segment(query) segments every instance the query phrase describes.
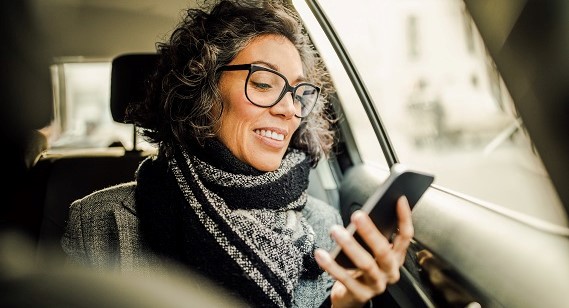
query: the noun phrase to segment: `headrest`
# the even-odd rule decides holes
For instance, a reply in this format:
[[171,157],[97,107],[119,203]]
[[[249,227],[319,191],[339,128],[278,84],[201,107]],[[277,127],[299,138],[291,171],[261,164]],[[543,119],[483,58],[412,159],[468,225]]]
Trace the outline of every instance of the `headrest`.
[[158,62],[158,55],[155,53],[139,53],[135,54],[127,54],[121,55],[113,59],[112,63],[111,80],[111,113],[115,122],[125,123],[125,114],[127,107],[130,103],[137,103],[142,101],[146,93],[145,86],[145,82],[156,69]]

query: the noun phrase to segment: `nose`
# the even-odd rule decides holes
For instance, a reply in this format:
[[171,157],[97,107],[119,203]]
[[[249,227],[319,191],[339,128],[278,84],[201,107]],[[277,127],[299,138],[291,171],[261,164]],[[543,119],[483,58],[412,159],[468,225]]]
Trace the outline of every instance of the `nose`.
[[289,91],[283,96],[277,104],[273,105],[270,109],[271,113],[275,115],[280,115],[288,119],[288,118],[292,118],[295,114],[296,112],[296,108],[294,102],[293,95],[292,91]]

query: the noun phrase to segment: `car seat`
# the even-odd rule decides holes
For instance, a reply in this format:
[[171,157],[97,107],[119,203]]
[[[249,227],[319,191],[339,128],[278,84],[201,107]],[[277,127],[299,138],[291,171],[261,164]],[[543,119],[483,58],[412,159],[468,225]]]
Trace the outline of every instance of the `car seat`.
[[[30,188],[30,219],[35,220],[29,233],[37,238],[37,258],[59,260],[64,255],[60,245],[60,240],[65,228],[69,207],[72,202],[95,191],[120,183],[134,180],[137,167],[142,160],[155,152],[146,150],[137,150],[136,129],[133,124],[133,148],[127,149],[121,144],[115,144],[102,151],[85,150],[85,151],[42,156],[31,169]],[[120,123],[125,123],[125,113],[128,104],[140,102],[145,96],[144,82],[156,68],[158,57],[156,53],[141,53],[137,54],[126,54],[116,57],[112,62],[110,106],[113,120]]]

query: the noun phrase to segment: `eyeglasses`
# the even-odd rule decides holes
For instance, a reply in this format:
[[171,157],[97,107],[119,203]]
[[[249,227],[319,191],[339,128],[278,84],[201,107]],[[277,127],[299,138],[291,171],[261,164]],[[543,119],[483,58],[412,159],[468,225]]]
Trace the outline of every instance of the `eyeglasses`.
[[311,112],[315,105],[319,96],[320,88],[312,84],[306,82],[302,82],[293,87],[289,83],[285,76],[274,70],[265,67],[252,64],[245,64],[241,65],[229,65],[221,67],[218,71],[227,71],[248,70],[249,72],[245,84],[245,93],[248,100],[253,104],[259,107],[268,108],[274,106],[283,98],[286,93],[290,92],[293,98],[294,105],[296,109],[295,116],[299,118],[305,117]]

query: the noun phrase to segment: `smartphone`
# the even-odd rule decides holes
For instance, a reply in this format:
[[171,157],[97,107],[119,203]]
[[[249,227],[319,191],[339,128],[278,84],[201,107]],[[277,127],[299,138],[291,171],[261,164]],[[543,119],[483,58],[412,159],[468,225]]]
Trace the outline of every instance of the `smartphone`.
[[[409,205],[412,210],[419,200],[434,180],[434,175],[416,170],[414,170],[400,163],[396,163],[390,169],[390,175],[365,202],[361,210],[367,213],[380,231],[387,239],[391,238],[397,226],[396,204],[399,197],[405,195],[408,200]],[[341,265],[347,268],[353,268],[354,266],[350,259],[343,253],[340,246],[336,245],[330,252],[331,256]],[[346,228],[363,247],[370,251],[369,247],[365,243],[355,231],[355,227],[351,222]]]

